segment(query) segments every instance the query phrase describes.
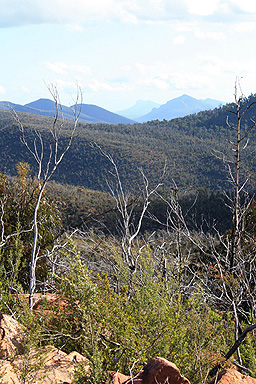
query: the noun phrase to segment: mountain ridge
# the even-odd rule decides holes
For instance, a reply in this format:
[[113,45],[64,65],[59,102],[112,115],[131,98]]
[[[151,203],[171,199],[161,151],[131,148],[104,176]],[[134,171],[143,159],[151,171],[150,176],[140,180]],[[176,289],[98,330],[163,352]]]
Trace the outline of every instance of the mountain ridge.
[[217,100],[209,99],[201,100],[197,99],[185,94],[184,94],[176,98],[170,100],[165,103],[158,108],[153,108],[152,111],[147,114],[136,119],[136,121],[143,123],[148,121],[155,120],[171,120],[175,118],[183,117],[188,115],[200,112],[206,110],[215,109],[213,108],[217,107],[223,103]]
[[[133,124],[135,121],[132,120],[109,111],[103,108],[90,104],[83,104],[82,106],[81,113],[79,117],[79,121],[83,123],[97,123],[120,124]],[[20,112],[25,112],[39,115],[44,116],[54,116],[56,111],[56,106],[54,101],[49,99],[41,98],[30,103],[24,105],[16,104],[11,102],[3,101],[0,102],[0,109],[6,110],[10,108]],[[64,105],[59,105],[59,110],[63,115],[63,117],[69,120],[73,120],[74,118],[73,107],[75,106],[68,107]],[[78,104],[78,109],[80,106]]]
[[161,106],[161,104],[154,102],[150,100],[137,100],[135,104],[131,107],[124,110],[117,111],[116,113],[117,113],[128,118],[134,119],[135,120],[140,117],[152,111],[153,108],[157,108]]
[[[221,101],[215,100],[209,98],[204,100],[200,99],[196,99],[188,95],[184,94],[182,96],[172,99],[161,105],[149,100],[148,101],[138,100],[135,105],[125,110],[115,113],[93,104],[83,104],[81,110],[79,121],[83,123],[97,123],[120,124],[133,124],[137,122],[141,123],[153,120],[171,120],[178,117],[182,117],[205,110],[213,109],[221,104]],[[0,101],[0,109],[13,109],[17,111],[41,115],[42,116],[54,116],[56,111],[56,106],[54,101],[46,98],[42,98],[23,105],[5,101]],[[65,119],[73,120],[74,118],[73,110],[74,106],[68,107],[64,105],[59,105],[59,110]],[[144,111],[150,111],[147,113]]]

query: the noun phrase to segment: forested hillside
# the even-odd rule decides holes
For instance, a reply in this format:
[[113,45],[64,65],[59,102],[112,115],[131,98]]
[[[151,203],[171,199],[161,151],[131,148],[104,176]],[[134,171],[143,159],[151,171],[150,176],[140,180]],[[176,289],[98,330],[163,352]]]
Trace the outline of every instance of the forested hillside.
[[[231,142],[235,136],[231,128],[227,126],[227,117],[234,122],[234,116],[230,111],[235,106],[231,104],[222,107],[177,119],[169,121],[153,121],[143,124],[126,125],[92,124],[79,124],[74,142],[63,163],[54,175],[55,181],[84,186],[91,189],[107,190],[106,180],[108,176],[109,162],[92,143],[96,143],[105,151],[111,154],[119,167],[120,173],[126,182],[133,184],[139,181],[138,167],[142,167],[146,175],[152,183],[157,182],[162,174],[165,162],[167,162],[167,168],[165,176],[165,188],[169,188],[174,180],[178,187],[185,190],[196,190],[201,187],[215,191],[229,188],[227,170],[223,162],[224,154],[229,160],[233,154]],[[0,170],[11,174],[15,174],[15,165],[20,161],[30,161],[28,155],[20,142],[18,129],[9,112],[1,111],[0,116],[1,135],[0,140]],[[256,129],[250,133],[250,141],[244,154],[244,169],[251,174],[251,186],[255,186],[256,176],[255,170],[256,160],[254,155],[256,142]],[[43,135],[47,135],[47,129],[50,119],[21,113],[21,117],[26,126],[43,130]],[[251,108],[242,120],[242,128],[246,129],[256,114],[255,108]],[[250,102],[254,101],[256,96],[250,96]]]

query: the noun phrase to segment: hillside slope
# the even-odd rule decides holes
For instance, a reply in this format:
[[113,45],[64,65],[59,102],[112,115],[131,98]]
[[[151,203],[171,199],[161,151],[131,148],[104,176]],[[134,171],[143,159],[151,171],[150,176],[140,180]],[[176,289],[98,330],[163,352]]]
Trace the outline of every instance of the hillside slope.
[[[169,121],[153,121],[142,124],[125,125],[93,124],[79,124],[72,146],[54,176],[55,180],[64,183],[84,186],[91,189],[102,190],[108,190],[106,179],[112,178],[109,173],[111,166],[109,162],[92,143],[96,143],[105,151],[111,154],[117,163],[123,180],[133,188],[142,181],[138,168],[142,167],[151,184],[160,181],[165,162],[167,162],[167,169],[164,178],[164,188],[172,187],[174,180],[179,188],[187,190],[194,190],[202,187],[214,190],[227,189],[229,185],[227,168],[219,157],[221,151],[230,159],[233,154],[230,143],[234,138],[234,132],[227,127],[226,120],[228,114],[231,123],[235,123],[234,116],[227,111],[234,105],[227,106]],[[15,174],[15,166],[18,161],[27,161],[33,164],[32,159],[21,144],[18,130],[8,111],[0,111],[0,171]],[[254,188],[256,184],[256,129],[250,135],[250,141],[242,157],[242,169],[251,174],[251,184]],[[30,134],[35,127],[42,131],[43,138],[47,139],[46,129],[50,123],[49,118],[20,113],[20,117],[25,125],[31,128]],[[250,119],[256,119],[256,109],[252,107],[244,117],[242,127],[250,126]],[[252,96],[250,101],[255,101],[256,97]]]

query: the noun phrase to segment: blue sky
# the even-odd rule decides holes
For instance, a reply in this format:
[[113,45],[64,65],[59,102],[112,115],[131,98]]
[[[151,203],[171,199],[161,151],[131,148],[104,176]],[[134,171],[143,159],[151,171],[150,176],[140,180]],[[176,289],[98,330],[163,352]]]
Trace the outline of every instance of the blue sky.
[[57,85],[62,103],[66,105],[73,105],[76,81],[82,87],[84,103],[95,104],[113,111],[121,110],[132,106],[138,99],[155,101],[162,104],[185,93],[197,98],[213,98],[224,101],[233,101],[234,85],[237,76],[241,77],[241,84],[244,94],[256,93],[256,0],[72,0],[0,0],[0,99],[25,104],[42,97],[51,98],[46,85],[52,83]]

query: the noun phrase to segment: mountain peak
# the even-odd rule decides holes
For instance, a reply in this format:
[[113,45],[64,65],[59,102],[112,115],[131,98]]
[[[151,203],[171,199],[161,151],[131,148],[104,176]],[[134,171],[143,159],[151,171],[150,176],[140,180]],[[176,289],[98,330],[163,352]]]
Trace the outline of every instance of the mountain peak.
[[[81,109],[81,113],[79,116],[79,121],[83,123],[96,123],[119,124],[133,124],[135,121],[132,120],[119,115],[102,108],[95,105],[83,104]],[[55,116],[56,110],[56,105],[53,100],[44,98],[40,98],[23,106],[18,104],[10,103],[6,103],[12,105],[13,109],[17,111],[52,117]],[[74,120],[73,108],[61,104],[61,113],[64,118],[68,120]],[[0,102],[0,109],[6,109],[4,102]]]
[[37,100],[24,105],[27,107],[33,108],[44,111],[51,110],[55,109],[55,102],[52,100],[44,98],[41,98]]
[[186,94],[182,95],[169,101],[157,108],[155,108],[149,113],[143,116],[135,119],[140,122],[144,122],[152,120],[165,120],[163,119],[169,120],[180,117],[184,117],[184,116],[200,112],[200,111],[212,109],[220,105],[221,103],[220,101],[208,99],[204,100],[199,100],[190,96]]
[[135,119],[152,111],[153,108],[157,108],[161,105],[159,104],[149,100],[145,101],[146,100],[137,100],[135,104],[131,107],[127,109],[120,111],[116,112],[119,114],[126,117],[131,119]]

